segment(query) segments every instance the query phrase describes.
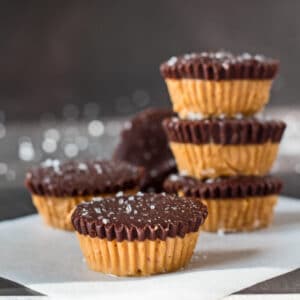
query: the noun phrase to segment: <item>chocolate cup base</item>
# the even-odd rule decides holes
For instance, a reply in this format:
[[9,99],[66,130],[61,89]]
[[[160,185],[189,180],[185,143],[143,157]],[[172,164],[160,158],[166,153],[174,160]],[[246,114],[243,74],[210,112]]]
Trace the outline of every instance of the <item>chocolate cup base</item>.
[[205,231],[211,232],[230,233],[247,231],[251,231],[267,227],[272,223],[274,207],[277,202],[278,195],[267,195],[269,196],[249,197],[238,199],[202,199],[200,200],[208,206],[208,218],[201,228]]
[[220,81],[191,79],[166,79],[166,82],[172,103],[174,111],[178,113],[181,118],[186,118],[192,113],[208,117],[213,116],[225,115],[231,117],[240,114],[247,116],[250,116],[262,110],[269,100],[272,80],[224,80]]

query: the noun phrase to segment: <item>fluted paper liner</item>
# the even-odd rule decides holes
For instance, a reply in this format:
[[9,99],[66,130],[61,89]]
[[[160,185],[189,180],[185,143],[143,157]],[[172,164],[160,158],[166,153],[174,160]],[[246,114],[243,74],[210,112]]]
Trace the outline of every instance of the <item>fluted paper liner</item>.
[[[90,201],[94,197],[107,197],[115,195],[113,194],[103,194],[91,196],[84,196],[62,197],[42,196],[33,194],[32,199],[33,203],[46,224],[53,227],[65,230],[74,230],[70,218],[70,214],[75,207],[82,202]],[[138,191],[136,189],[132,190],[124,191],[124,194],[134,194]]]
[[226,232],[249,231],[266,227],[272,223],[274,206],[276,205],[278,195],[268,195],[270,196],[248,197],[237,199],[202,199],[200,200],[208,206],[208,216],[206,221],[201,228],[205,231],[214,232]]
[[277,156],[279,143],[266,143],[253,145],[247,144],[234,145],[206,144],[199,145],[193,144],[171,142],[170,145],[176,161],[179,172],[186,175],[198,178],[204,178],[208,177],[213,178],[222,176],[247,175],[255,175],[259,176],[264,175],[269,172]]
[[167,78],[166,82],[172,103],[174,111],[178,113],[181,118],[186,118],[191,113],[197,113],[204,116],[216,116],[220,115],[233,116],[239,114],[247,116],[253,115],[262,110],[269,100],[272,80],[224,80],[218,81],[210,80],[188,79],[171,79]]
[[87,235],[76,233],[80,243],[80,247],[90,269],[96,271],[119,276],[145,276],[160,273],[175,271],[187,265],[190,260],[198,238],[199,232],[187,233],[183,238],[177,236],[173,238],[169,237],[164,241],[158,239],[154,240],[134,241],[129,241],[125,240],[121,242],[117,242],[116,240],[110,241],[106,239],[93,238]]

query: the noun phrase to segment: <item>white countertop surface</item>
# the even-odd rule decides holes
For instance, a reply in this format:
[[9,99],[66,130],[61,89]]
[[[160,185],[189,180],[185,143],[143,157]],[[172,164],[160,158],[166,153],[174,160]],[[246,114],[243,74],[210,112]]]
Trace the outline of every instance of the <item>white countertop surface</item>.
[[55,297],[74,298],[97,294],[102,299],[153,299],[154,297],[172,299],[219,299],[234,292],[264,280],[300,267],[300,202],[292,199],[281,197],[276,210],[274,223],[270,228],[250,233],[231,234],[221,235],[205,233],[201,233],[192,261],[186,269],[179,272],[143,278],[121,278],[105,275],[88,270],[82,256],[76,237],[73,233],[52,229],[43,225],[40,218],[36,215],[0,223],[0,276],[16,281],[44,294]]

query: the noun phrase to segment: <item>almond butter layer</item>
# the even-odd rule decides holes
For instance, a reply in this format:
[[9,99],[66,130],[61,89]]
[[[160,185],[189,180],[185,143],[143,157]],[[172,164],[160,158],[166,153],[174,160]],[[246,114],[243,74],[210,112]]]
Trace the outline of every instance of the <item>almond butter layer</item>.
[[204,116],[219,116],[217,115],[234,116],[240,114],[247,116],[250,116],[262,110],[269,100],[272,81],[268,80],[222,80],[218,81],[194,79],[187,78],[181,79],[166,78],[166,83],[170,97],[173,104],[173,110],[178,113],[181,118],[186,118],[192,115],[198,114]]
[[269,171],[277,155],[279,143],[285,129],[285,123],[278,121],[260,121],[256,119],[214,119],[192,120],[182,120],[177,118],[165,119],[163,124],[180,173],[200,178],[226,176],[230,176],[242,174],[247,175],[264,175]]

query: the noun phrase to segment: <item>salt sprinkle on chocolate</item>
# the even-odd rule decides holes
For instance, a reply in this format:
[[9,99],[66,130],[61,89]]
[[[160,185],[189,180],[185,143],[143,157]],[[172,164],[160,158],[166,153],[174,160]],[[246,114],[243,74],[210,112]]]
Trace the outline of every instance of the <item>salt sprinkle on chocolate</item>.
[[[79,204],[73,214],[72,219],[77,216],[82,217],[87,221],[98,220],[103,224],[121,224],[133,226],[142,226],[148,224],[159,225],[168,228],[168,223],[177,224],[183,223],[188,224],[189,220],[194,220],[198,218],[203,221],[207,215],[206,208],[199,202],[189,198],[181,198],[174,195],[164,194],[145,193],[141,196],[136,194],[129,196],[124,195],[122,198],[112,197],[104,198],[102,201],[98,202],[93,201]],[[129,198],[135,200],[130,202]]]

